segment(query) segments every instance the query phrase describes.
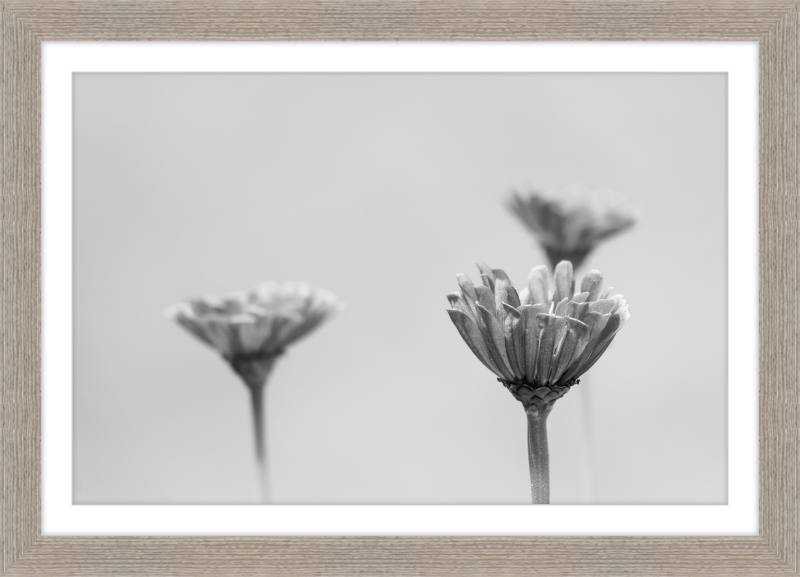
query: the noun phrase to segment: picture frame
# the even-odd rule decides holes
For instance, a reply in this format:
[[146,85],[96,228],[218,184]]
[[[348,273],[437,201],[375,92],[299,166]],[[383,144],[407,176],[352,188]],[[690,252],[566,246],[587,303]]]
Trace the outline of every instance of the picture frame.
[[[617,575],[796,575],[800,569],[798,486],[799,455],[798,342],[798,217],[798,8],[796,2],[593,2],[532,1],[509,4],[434,1],[423,4],[359,1],[260,2],[228,5],[197,0],[175,3],[139,0],[121,4],[106,0],[61,2],[10,0],[2,3],[2,178],[0,194],[0,238],[2,254],[2,388],[0,392],[2,464],[2,573],[49,575],[204,575],[352,575],[467,575],[472,574]],[[583,40],[758,41],[760,46],[760,389],[760,521],[758,537],[45,537],[41,536],[40,293],[41,42],[58,40],[504,40]]]

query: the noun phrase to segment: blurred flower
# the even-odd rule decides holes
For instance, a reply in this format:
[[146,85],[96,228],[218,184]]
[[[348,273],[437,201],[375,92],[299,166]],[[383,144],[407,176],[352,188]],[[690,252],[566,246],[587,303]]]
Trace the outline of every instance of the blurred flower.
[[255,428],[256,453],[261,468],[263,499],[268,500],[267,464],[264,443],[263,404],[263,390],[274,363],[284,352],[286,348],[311,332],[343,307],[330,292],[312,287],[305,283],[283,283],[266,282],[253,289],[220,296],[211,295],[171,306],[164,313],[196,337],[220,353],[249,388]]
[[579,382],[579,378],[594,365],[629,318],[628,305],[621,295],[610,296],[612,288],[602,290],[603,280],[601,272],[593,269],[583,277],[579,293],[575,294],[572,263],[563,260],[556,267],[552,293],[547,266],[537,266],[529,274],[527,287],[518,292],[504,271],[479,264],[483,285],[476,287],[466,275],[458,274],[457,278],[461,291],[446,295],[452,307],[448,312],[459,333],[475,355],[522,404],[528,416],[529,432],[529,452],[533,501],[537,503],[549,503],[549,466],[545,423],[554,403]]
[[559,192],[532,190],[526,195],[514,193],[509,204],[511,210],[536,237],[546,253],[553,269],[560,260],[570,260],[576,268],[580,267],[587,255],[603,240],[630,229],[640,218],[641,210],[627,202],[620,193],[608,190],[591,191],[580,185],[572,185]]
[[319,326],[333,314],[343,308],[332,294],[324,290],[314,288],[305,283],[281,283],[266,282],[251,290],[232,293],[222,296],[211,295],[174,305],[164,313],[202,341],[219,352],[250,386],[261,385],[274,360],[283,353],[288,346],[305,336]]

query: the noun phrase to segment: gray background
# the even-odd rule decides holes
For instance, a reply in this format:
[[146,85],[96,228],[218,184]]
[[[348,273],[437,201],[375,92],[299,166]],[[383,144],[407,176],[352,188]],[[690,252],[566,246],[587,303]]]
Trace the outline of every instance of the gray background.
[[259,496],[246,389],[215,353],[161,315],[167,305],[195,295],[247,288],[263,280],[304,280],[334,292],[349,308],[292,350],[279,362],[268,387],[267,416],[274,499],[277,503],[519,504],[529,502],[525,420],[522,408],[470,352],[445,314],[445,294],[456,289],[454,273],[465,272],[477,281],[474,259],[505,269],[518,284],[545,256],[503,205],[513,187],[561,188],[570,183],[617,190],[645,210],[637,228],[602,245],[587,261],[628,299],[632,319],[584,381],[557,404],[549,420],[553,503],[674,504],[726,503],[726,78],[720,74],[81,74],[74,76],[74,502],[79,503],[249,503]]

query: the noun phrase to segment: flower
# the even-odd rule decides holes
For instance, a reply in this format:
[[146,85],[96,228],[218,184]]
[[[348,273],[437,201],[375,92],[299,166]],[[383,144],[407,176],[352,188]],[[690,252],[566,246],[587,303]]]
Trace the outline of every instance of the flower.
[[164,313],[203,342],[218,351],[249,386],[258,386],[262,384],[275,360],[284,352],[287,347],[308,334],[343,307],[330,292],[312,287],[305,283],[284,283],[264,282],[252,290],[235,292],[222,296],[211,295],[174,305]]
[[343,307],[332,294],[304,283],[284,283],[265,282],[251,290],[235,292],[222,296],[211,295],[171,306],[164,313],[203,342],[219,352],[249,388],[253,418],[256,456],[260,470],[262,498],[264,502],[269,502],[269,477],[264,434],[264,391],[267,379],[275,362],[284,352],[287,347],[308,334]]
[[452,307],[448,311],[451,319],[472,351],[524,407],[526,411],[549,413],[554,402],[565,394],[597,361],[629,318],[628,305],[621,295],[609,296],[613,288],[602,289],[603,279],[601,271],[592,270],[583,277],[579,294],[574,294],[573,265],[568,261],[561,261],[555,268],[553,293],[549,287],[549,274],[546,266],[536,266],[528,276],[528,286],[518,292],[504,271],[477,263],[484,286],[475,286],[467,276],[459,274],[457,278],[461,291],[446,295]]
[[545,251],[553,269],[560,260],[570,260],[577,269],[600,241],[630,229],[640,218],[641,210],[627,202],[619,193],[609,190],[590,191],[581,185],[572,185],[559,192],[532,190],[525,196],[515,192],[509,203],[509,208],[537,238]]

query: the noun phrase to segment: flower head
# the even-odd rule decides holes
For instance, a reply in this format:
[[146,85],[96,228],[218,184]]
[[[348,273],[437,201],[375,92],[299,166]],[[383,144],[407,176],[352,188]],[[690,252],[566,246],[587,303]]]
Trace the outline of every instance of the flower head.
[[164,313],[202,341],[219,352],[249,385],[262,384],[275,359],[283,353],[288,346],[310,333],[333,314],[343,308],[333,295],[325,290],[314,288],[305,283],[283,283],[265,282],[251,290],[236,292],[221,296],[210,295],[172,306]]
[[641,210],[630,204],[618,193],[608,190],[590,191],[583,186],[573,185],[560,192],[532,190],[525,196],[514,192],[509,204],[510,208],[536,237],[547,254],[552,267],[562,260],[569,260],[578,268],[585,258],[600,241],[625,231],[632,227],[640,217]]
[[610,296],[613,288],[602,290],[603,280],[602,273],[596,269],[584,275],[579,293],[575,294],[572,263],[563,260],[556,267],[552,293],[547,266],[536,266],[528,276],[528,286],[518,292],[504,271],[478,263],[483,285],[477,287],[465,274],[456,275],[461,291],[446,295],[452,307],[447,313],[472,351],[528,410],[549,411],[553,402],[565,394],[600,357],[629,318],[628,305],[621,295]]

